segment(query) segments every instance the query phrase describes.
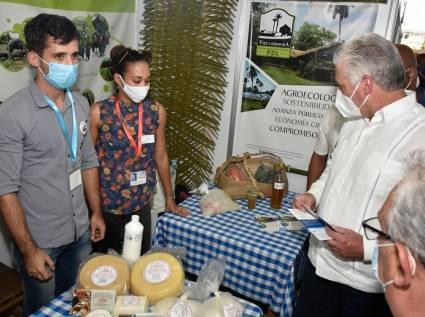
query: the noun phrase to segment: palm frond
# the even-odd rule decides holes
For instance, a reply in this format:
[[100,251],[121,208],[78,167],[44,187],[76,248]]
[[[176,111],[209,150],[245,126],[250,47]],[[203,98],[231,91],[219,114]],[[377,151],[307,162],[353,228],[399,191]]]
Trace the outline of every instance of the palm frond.
[[143,17],[144,29],[141,33],[143,48],[151,51],[153,55],[151,89],[153,97],[163,103],[167,111],[167,149],[171,158],[178,160],[177,182],[192,188],[207,180],[211,174],[213,166],[213,156],[220,123],[226,85],[227,61],[233,34],[233,21],[237,0],[144,0],[145,9]]

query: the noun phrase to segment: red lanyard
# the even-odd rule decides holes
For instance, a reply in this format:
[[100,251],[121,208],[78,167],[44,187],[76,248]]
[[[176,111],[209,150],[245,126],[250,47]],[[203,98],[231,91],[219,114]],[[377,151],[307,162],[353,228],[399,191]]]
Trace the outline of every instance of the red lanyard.
[[133,137],[127,128],[127,125],[121,113],[119,100],[118,99],[115,103],[115,111],[120,121],[124,131],[131,145],[135,151],[137,157],[140,157],[142,153],[142,145],[143,125],[143,103],[141,102],[139,103],[138,108],[138,127],[137,146]]

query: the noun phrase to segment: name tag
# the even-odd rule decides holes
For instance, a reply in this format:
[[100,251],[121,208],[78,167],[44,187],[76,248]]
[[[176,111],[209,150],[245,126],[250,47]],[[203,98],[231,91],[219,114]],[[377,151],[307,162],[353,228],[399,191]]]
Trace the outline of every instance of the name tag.
[[155,143],[155,135],[153,134],[149,135],[142,135],[141,142],[142,140],[142,144],[146,144]]
[[82,184],[82,180],[81,171],[80,169],[76,169],[69,177],[70,191],[71,189],[71,191]]
[[131,172],[130,183],[131,186],[135,186],[143,184],[147,183],[146,182],[146,171],[139,171],[137,172]]

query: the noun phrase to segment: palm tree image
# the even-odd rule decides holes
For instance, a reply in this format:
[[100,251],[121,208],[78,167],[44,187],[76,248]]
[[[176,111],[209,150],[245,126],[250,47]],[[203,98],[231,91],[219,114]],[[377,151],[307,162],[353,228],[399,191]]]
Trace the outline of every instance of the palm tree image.
[[262,87],[264,86],[262,82],[258,77],[256,80],[256,85],[258,88],[258,92],[261,92]]
[[338,41],[341,41],[341,37],[342,21],[347,18],[348,18],[349,14],[349,6],[347,5],[330,5],[328,9],[328,12],[332,12],[333,18],[334,19],[336,19],[337,16],[339,16],[339,24],[338,37]]
[[277,33],[279,29],[279,21],[282,17],[282,15],[280,14],[276,14],[274,20],[276,20],[276,25],[275,29],[272,30],[275,31]]
[[261,110],[265,109],[277,86],[271,79],[265,76],[265,73],[254,64],[247,61],[245,65],[242,98],[241,112],[256,110]]
[[272,19],[273,23],[273,29],[272,29],[274,33],[275,29],[275,26],[277,21],[276,17]]
[[251,96],[252,96],[254,88],[254,80],[258,75],[258,70],[254,67],[251,64],[248,75],[251,81]]

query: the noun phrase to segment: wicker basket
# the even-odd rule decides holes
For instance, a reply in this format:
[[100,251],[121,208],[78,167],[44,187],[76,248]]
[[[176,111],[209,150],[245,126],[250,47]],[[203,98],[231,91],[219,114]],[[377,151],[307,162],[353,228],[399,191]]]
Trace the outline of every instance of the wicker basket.
[[[247,198],[248,191],[253,190],[258,191],[260,197],[270,197],[272,192],[273,183],[258,182],[255,178],[257,171],[260,166],[270,168],[276,171],[283,169],[284,171],[284,183],[285,181],[284,198],[288,191],[287,167],[279,157],[271,153],[264,152],[254,154],[246,153],[242,156],[234,156],[224,162],[221,166],[217,168],[214,180],[218,187],[219,188],[229,194],[233,199],[242,198]],[[247,177],[242,180],[236,180],[226,174],[229,168],[235,165],[239,168],[242,168]]]

